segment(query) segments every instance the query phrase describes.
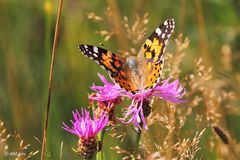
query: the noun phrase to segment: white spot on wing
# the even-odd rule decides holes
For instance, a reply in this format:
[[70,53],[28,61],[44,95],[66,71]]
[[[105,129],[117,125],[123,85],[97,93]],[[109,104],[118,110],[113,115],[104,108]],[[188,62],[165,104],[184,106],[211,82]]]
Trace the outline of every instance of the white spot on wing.
[[93,56],[97,58],[98,57],[96,53],[93,53]]
[[158,34],[159,37],[162,32],[160,28],[156,28],[155,32]]
[[84,48],[88,48],[88,46],[86,45],[84,45]]
[[168,25],[167,19],[164,23],[165,26]]
[[162,34],[162,39],[166,38],[165,37],[165,33]]
[[93,49],[94,52],[98,53],[98,47],[94,46]]

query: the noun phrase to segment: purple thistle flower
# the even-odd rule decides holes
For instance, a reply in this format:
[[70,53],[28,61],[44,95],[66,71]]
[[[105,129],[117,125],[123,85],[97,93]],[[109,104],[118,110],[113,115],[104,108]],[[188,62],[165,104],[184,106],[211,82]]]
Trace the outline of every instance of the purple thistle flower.
[[124,118],[130,117],[130,118],[127,123],[133,122],[134,126],[140,128],[140,127],[139,123],[142,122],[143,123],[143,127],[147,129],[147,126],[145,118],[143,111],[143,103],[147,101],[153,97],[158,97],[161,99],[169,101],[175,103],[179,103],[186,102],[186,100],[181,100],[181,99],[185,94],[186,93],[184,88],[180,85],[179,80],[176,80],[172,82],[169,82],[170,78],[166,80],[164,80],[161,84],[157,84],[154,88],[148,90],[144,90],[134,94],[128,92],[127,95],[132,99],[132,103],[131,104],[128,108]]
[[[106,79],[103,75],[99,74],[98,75],[99,77],[104,84],[104,86],[97,86],[93,85],[91,88],[93,90],[97,93],[96,96],[90,97],[91,100],[110,102],[115,100],[121,97],[127,97],[133,100],[131,104],[128,108],[124,116],[124,118],[119,118],[123,123],[129,123],[133,122],[134,126],[140,128],[140,127],[139,123],[143,123],[144,128],[147,128],[147,126],[145,118],[143,111],[143,103],[147,101],[153,97],[158,97],[164,100],[166,100],[175,103],[179,103],[186,102],[186,100],[181,100],[181,98],[186,94],[185,90],[180,84],[179,80],[174,80],[176,81],[170,82],[170,78],[169,78],[156,85],[154,88],[140,91],[135,94],[128,92],[120,87],[117,83],[113,84],[106,80]],[[128,118],[130,119],[126,122],[125,121],[125,119],[129,119]]]
[[113,84],[107,81],[107,79],[102,75],[98,73],[98,75],[101,81],[103,82],[104,86],[98,86],[94,85],[90,88],[98,94],[96,96],[92,96],[88,97],[92,100],[101,101],[109,102],[112,102],[116,100],[120,97],[124,96],[125,94],[124,90],[120,87],[117,83]]
[[81,115],[76,109],[75,113],[73,110],[72,114],[73,112],[74,121],[71,120],[72,125],[73,125],[71,128],[69,127],[64,123],[63,124],[63,129],[71,133],[76,135],[81,138],[94,138],[97,134],[99,132],[105,127],[108,122],[108,117],[104,115],[97,119],[96,115],[94,113],[94,117],[93,120],[91,119],[90,114],[87,110],[83,109],[82,110]]

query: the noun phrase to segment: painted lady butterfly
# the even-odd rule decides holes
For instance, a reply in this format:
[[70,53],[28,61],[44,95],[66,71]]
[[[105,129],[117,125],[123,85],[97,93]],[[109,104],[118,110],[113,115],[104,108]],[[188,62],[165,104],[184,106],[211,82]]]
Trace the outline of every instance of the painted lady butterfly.
[[150,35],[141,48],[137,56],[131,56],[124,58],[105,49],[90,45],[79,45],[79,48],[82,53],[102,66],[108,71],[110,72],[110,76],[123,88],[127,91],[133,92],[133,94],[139,91],[150,89],[154,87],[159,81],[162,74],[163,67],[164,63],[163,54],[165,51],[166,46],[171,35],[174,29],[175,24],[174,19],[166,19],[160,26],[156,28],[154,32]]

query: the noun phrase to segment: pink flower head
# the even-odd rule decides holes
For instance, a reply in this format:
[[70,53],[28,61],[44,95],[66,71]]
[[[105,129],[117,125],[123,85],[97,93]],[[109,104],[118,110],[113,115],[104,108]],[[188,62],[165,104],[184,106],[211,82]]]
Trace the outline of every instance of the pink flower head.
[[113,84],[107,81],[107,79],[102,75],[98,73],[98,75],[101,81],[103,82],[104,86],[98,86],[94,85],[90,88],[97,93],[96,96],[90,96],[89,98],[92,100],[108,102],[112,102],[125,95],[124,90],[117,84]]
[[147,126],[143,112],[143,104],[146,100],[147,101],[153,97],[158,97],[161,99],[169,101],[175,103],[180,103],[185,102],[187,101],[181,99],[185,94],[186,93],[184,88],[180,85],[179,80],[176,80],[172,82],[169,82],[170,78],[166,80],[164,80],[161,84],[157,84],[154,88],[148,90],[144,90],[137,93],[136,94],[128,93],[127,94],[132,100],[131,104],[128,108],[126,113],[124,117],[126,120],[129,116],[130,117],[127,123],[133,122],[134,126],[140,128],[140,127],[139,123],[142,122],[144,128],[147,128]]
[[99,77],[104,84],[104,86],[92,86],[91,89],[95,91],[97,96],[93,97],[90,97],[90,99],[101,101],[110,102],[120,97],[127,97],[133,100],[132,101],[132,102],[124,116],[124,119],[128,119],[128,121],[126,122],[121,117],[120,119],[123,123],[130,123],[133,122],[134,126],[139,128],[140,127],[139,123],[143,123],[144,128],[148,128],[144,117],[143,109],[142,107],[144,102],[148,100],[152,97],[158,97],[164,100],[166,100],[175,103],[179,103],[186,102],[186,100],[181,100],[181,99],[185,94],[186,93],[184,88],[180,85],[179,80],[176,80],[172,82],[170,82],[170,78],[163,81],[155,86],[154,88],[140,91],[134,94],[123,89],[117,84],[113,84],[107,81],[105,77],[103,75],[99,74],[98,75]]
[[76,135],[81,138],[92,138],[96,136],[98,132],[99,132],[105,127],[108,122],[108,117],[104,115],[97,119],[94,113],[94,117],[93,120],[91,119],[90,114],[87,110],[83,109],[82,110],[81,115],[76,109],[75,113],[73,110],[72,114],[73,112],[74,121],[71,120],[72,126],[71,128],[69,127],[64,123],[63,124],[63,129],[71,133]]

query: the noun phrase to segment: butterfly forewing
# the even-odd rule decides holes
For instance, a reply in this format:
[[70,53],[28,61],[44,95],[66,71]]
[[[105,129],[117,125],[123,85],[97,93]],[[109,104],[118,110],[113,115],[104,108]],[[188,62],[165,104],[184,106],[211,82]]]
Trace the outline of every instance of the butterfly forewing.
[[117,74],[119,69],[120,69],[124,60],[124,59],[113,53],[107,50],[96,46],[88,45],[79,45],[79,49],[83,52],[84,55],[93,60],[100,65],[110,72],[112,74]]
[[155,63],[161,62],[160,61],[164,52],[169,39],[174,29],[175,25],[175,23],[173,19],[167,19],[158,27],[152,33],[147,39],[140,49],[138,57],[144,57],[148,60]]
[[160,79],[162,72],[164,62],[163,58],[163,54],[165,51],[166,46],[175,26],[175,23],[173,19],[166,19],[160,26],[156,28],[152,34],[150,35],[142,46],[140,50],[138,55],[139,61],[144,61],[144,62],[146,66],[145,73],[146,77],[145,83],[146,81],[144,88],[147,89],[152,88],[157,84]]
[[96,46],[88,45],[79,45],[79,49],[81,50],[84,55],[91,59],[92,59],[100,65],[110,73],[110,75],[115,81],[117,83],[123,88],[129,91],[133,92],[137,90],[137,88],[136,86],[129,77],[131,76],[129,70],[128,66],[126,66],[126,62],[125,58],[118,56],[120,55],[115,54],[112,52],[102,48]]

